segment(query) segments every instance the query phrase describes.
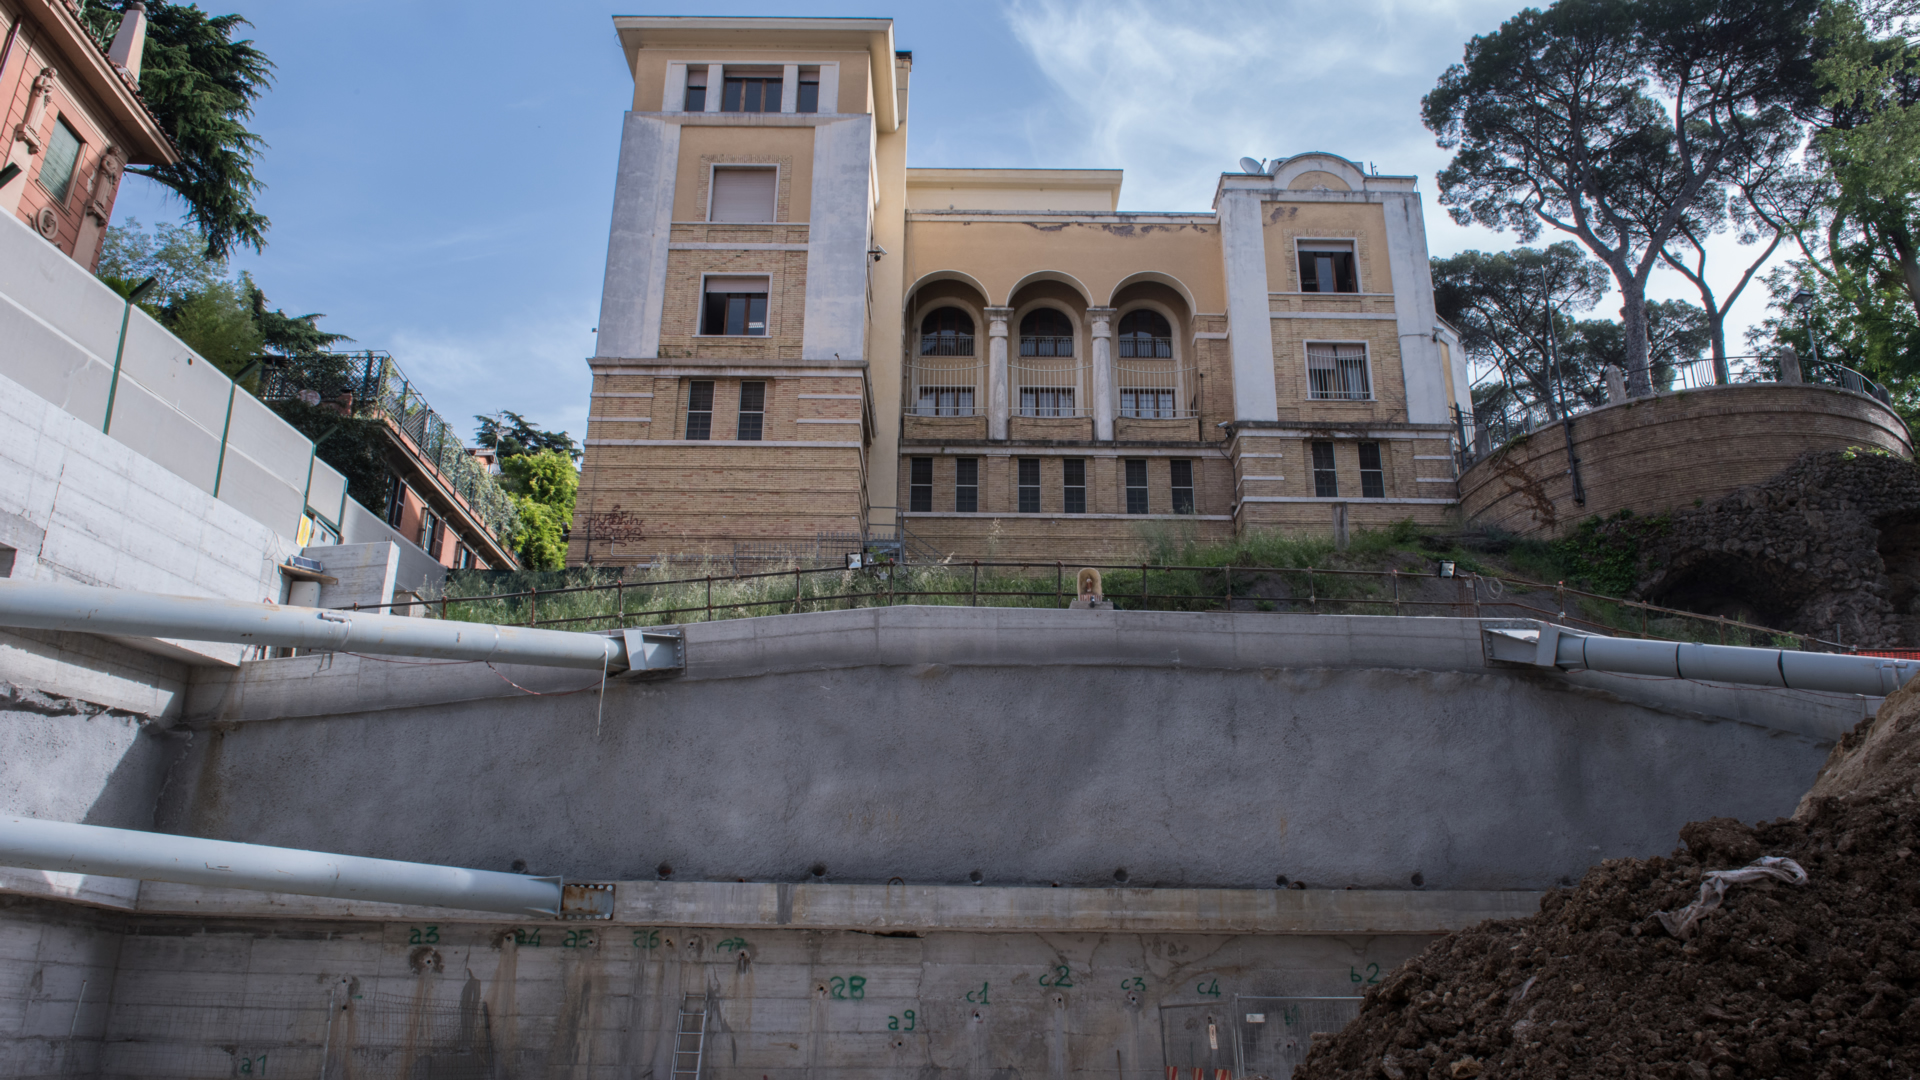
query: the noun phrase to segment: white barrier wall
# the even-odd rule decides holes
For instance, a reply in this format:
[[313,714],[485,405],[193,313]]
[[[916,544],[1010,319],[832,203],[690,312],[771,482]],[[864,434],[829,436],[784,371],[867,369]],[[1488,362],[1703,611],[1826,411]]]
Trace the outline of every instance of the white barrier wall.
[[108,423],[109,388],[126,305],[112,290],[21,222],[8,215],[0,225],[0,375],[31,391],[149,459],[286,538],[298,537],[304,502],[338,528],[345,504],[345,477],[314,456],[313,443],[244,390],[234,394],[230,379],[135,306],[126,320],[125,345]]

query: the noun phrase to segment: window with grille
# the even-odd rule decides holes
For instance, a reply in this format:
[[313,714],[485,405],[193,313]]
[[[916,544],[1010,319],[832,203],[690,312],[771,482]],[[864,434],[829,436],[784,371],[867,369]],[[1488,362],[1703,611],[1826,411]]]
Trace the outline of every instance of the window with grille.
[[776,217],[777,167],[754,166],[750,167],[714,167],[712,175],[712,188],[710,194],[709,221],[716,222],[762,223],[775,221]]
[[62,119],[57,119],[48,142],[38,179],[57,203],[64,203],[68,197],[78,162],[82,143],[76,132]]
[[688,405],[685,437],[690,440],[706,440],[711,438],[711,429],[714,386],[713,381],[694,381],[689,384]]
[[1360,344],[1342,344],[1308,343],[1307,350],[1310,398],[1316,400],[1369,400],[1371,396],[1365,346]]
[[726,77],[724,81],[721,111],[755,113],[780,111],[783,80],[777,76],[757,77]]
[[1149,512],[1149,503],[1147,481],[1147,462],[1143,459],[1129,459],[1124,462],[1124,473],[1127,514],[1145,514]]
[[918,390],[915,414],[922,416],[974,416],[974,387],[949,387],[921,386]]
[[1020,355],[1024,357],[1073,357],[1073,329],[1071,321],[1065,313],[1053,308],[1038,308],[1024,316],[1020,325]]
[[1385,498],[1384,472],[1380,444],[1376,442],[1363,442],[1358,444],[1358,453],[1361,473],[1362,493],[1363,498]]
[[1017,477],[1018,513],[1039,513],[1041,508],[1040,491],[1040,461],[1036,458],[1020,458],[1017,463]]
[[1155,311],[1139,308],[1121,317],[1118,328],[1118,355],[1123,358],[1170,359],[1173,355],[1172,346],[1172,330],[1168,320]]
[[1175,419],[1175,391],[1168,389],[1122,388],[1121,393],[1121,416],[1131,418],[1156,418]]
[[1171,501],[1174,514],[1195,514],[1195,501],[1193,475],[1193,461],[1184,459],[1178,459],[1170,461],[1171,486]]
[[819,107],[820,75],[818,69],[802,69],[799,76],[796,111],[802,113],[818,113]]
[[705,284],[705,301],[701,329],[702,335],[764,336],[767,332],[767,306],[768,278],[720,277],[707,277]]
[[979,460],[975,458],[956,458],[955,463],[955,511],[967,513],[978,512],[978,468]]
[[970,315],[958,308],[944,307],[925,315],[922,322],[920,356],[974,357],[974,322]]
[[933,472],[933,459],[929,457],[914,457],[910,462],[909,512],[932,512]]
[[1332,442],[1316,441],[1311,444],[1311,454],[1316,497],[1338,497],[1338,489],[1334,450]]
[[705,67],[692,67],[688,68],[684,107],[684,112],[705,112],[707,85],[707,71]]
[[1301,292],[1358,292],[1353,248],[1351,242],[1313,242],[1301,244],[1299,250],[1300,286]]
[[757,381],[741,382],[738,426],[736,438],[742,441],[760,441],[763,437],[763,429],[766,383]]
[[1020,415],[1032,417],[1071,417],[1076,415],[1074,407],[1075,389],[1070,387],[1021,387]]
[[1066,459],[1063,463],[1063,505],[1065,513],[1078,514],[1086,513],[1086,494],[1085,459]]

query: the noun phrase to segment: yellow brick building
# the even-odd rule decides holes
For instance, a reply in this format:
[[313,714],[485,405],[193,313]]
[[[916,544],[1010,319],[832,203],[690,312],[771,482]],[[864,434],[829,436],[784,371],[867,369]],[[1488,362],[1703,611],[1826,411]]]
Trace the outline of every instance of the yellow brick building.
[[908,169],[906,162],[912,53],[896,51],[887,19],[616,17],[635,87],[622,142],[593,375],[593,395],[570,562],[617,566],[680,557],[815,558],[903,526],[920,554],[1078,559],[1130,554],[1150,521],[1192,526],[1203,537],[1274,525],[1316,530],[1439,517],[1456,502],[1454,408],[1469,409],[1465,357],[1434,313],[1422,211],[1414,177],[1372,175],[1337,155],[1309,152],[1220,177],[1210,213],[1118,212],[1119,170]]

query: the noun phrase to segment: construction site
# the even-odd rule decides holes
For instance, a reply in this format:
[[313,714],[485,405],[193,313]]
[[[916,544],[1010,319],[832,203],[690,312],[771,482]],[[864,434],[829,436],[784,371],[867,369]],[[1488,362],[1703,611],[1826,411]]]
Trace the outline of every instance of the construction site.
[[[1435,314],[1416,183],[1315,153],[1222,175],[1212,214],[1119,215],[1117,174],[905,169],[908,54],[885,21],[616,18],[635,88],[623,135],[580,504],[564,574],[520,574],[498,484],[384,353],[338,354],[249,385],[224,373],[84,266],[86,253],[10,214],[0,224],[0,1074],[8,1077],[783,1080],[814,1078],[1224,1080],[1522,1077],[1912,1077],[1920,1074],[1920,651],[1920,468],[1888,390],[1850,368],[1787,356],[1750,379],[1671,386],[1497,434],[1474,426],[1457,332]],[[364,506],[320,448],[262,400],[326,401],[379,425],[393,480],[386,506]],[[1507,556],[1571,538],[1626,568],[1611,594],[1526,577]],[[679,325],[673,304],[767,316],[769,288],[790,343]],[[966,225],[1070,230],[1025,250],[958,239]],[[769,210],[710,230],[676,202],[746,206],[765,193]],[[715,279],[705,263],[733,248],[767,265]],[[1265,542],[1321,562],[1235,561]]]

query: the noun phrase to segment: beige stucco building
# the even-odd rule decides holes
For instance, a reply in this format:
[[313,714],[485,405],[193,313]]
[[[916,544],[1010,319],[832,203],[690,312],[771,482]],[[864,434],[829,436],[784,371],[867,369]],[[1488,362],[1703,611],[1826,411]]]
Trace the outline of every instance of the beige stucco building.
[[1333,153],[1300,153],[1253,172],[1221,175],[1210,212],[1119,212],[1119,170],[908,169],[911,53],[895,50],[890,19],[615,18],[636,84],[620,155],[572,563],[632,564],[679,556],[801,556],[903,522],[923,554],[1086,559],[1134,550],[1144,522],[1191,523],[1203,537],[1274,526],[1318,529],[1438,518],[1455,503],[1454,408],[1469,406],[1465,359],[1434,312],[1420,197],[1413,177],[1372,175]]

